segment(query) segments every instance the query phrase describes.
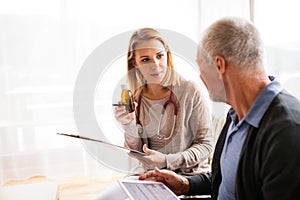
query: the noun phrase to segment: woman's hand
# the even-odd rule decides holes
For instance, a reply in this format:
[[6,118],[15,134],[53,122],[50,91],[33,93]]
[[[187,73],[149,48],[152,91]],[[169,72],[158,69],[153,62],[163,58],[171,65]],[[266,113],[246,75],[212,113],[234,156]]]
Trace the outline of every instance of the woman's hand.
[[120,123],[124,125],[128,124],[135,119],[135,112],[128,113],[125,106],[117,106],[116,108],[115,106],[114,113],[116,118]]
[[170,170],[160,170],[157,168],[154,169],[156,170],[150,171],[148,172],[139,176],[139,180],[151,179],[157,181],[157,182],[161,182],[163,183],[171,189],[176,195],[187,194],[189,191],[189,182],[186,177],[181,176]]
[[159,168],[163,168],[167,166],[166,159],[166,158],[165,154],[159,152],[154,150],[149,149],[145,143],[143,146],[143,151],[147,154],[149,155],[145,156],[138,156],[134,154],[128,154],[131,156],[139,160],[143,165],[146,169],[154,169],[155,167]]

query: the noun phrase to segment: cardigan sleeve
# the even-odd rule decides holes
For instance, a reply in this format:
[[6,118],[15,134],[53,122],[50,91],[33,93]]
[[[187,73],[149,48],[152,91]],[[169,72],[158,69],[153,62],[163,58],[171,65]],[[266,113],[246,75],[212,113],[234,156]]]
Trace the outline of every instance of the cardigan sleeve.
[[196,175],[191,177],[189,177],[187,178],[189,182],[190,188],[189,193],[187,194],[192,195],[209,195],[212,193],[211,186],[211,173],[209,172],[210,173]]
[[210,112],[207,97],[201,92],[199,87],[193,82],[189,82],[186,84],[181,86],[178,96],[181,96],[179,103],[181,107],[182,117],[181,125],[182,129],[179,129],[178,135],[180,135],[180,140],[177,140],[178,144],[186,143],[185,149],[181,148],[175,153],[171,153],[166,155],[167,164],[167,168],[174,171],[180,168],[183,170],[184,168],[186,169],[194,167],[207,159],[213,150],[213,142],[211,129],[210,124]]

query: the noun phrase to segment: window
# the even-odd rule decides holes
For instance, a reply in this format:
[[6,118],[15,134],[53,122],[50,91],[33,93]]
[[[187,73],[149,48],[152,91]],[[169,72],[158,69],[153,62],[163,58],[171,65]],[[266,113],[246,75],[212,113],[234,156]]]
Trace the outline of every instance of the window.
[[299,84],[300,78],[300,60],[299,56],[300,52],[300,27],[296,25],[300,16],[300,14],[297,9],[300,5],[300,2],[291,0],[281,0],[277,1],[265,0],[261,0],[254,3],[255,7],[255,15],[254,22],[261,32],[266,48],[266,66],[269,73],[278,77],[288,91],[300,98],[300,88]]
[[[26,2],[19,0],[1,2],[0,11],[0,22],[2,29],[0,36],[0,111],[0,163],[3,163],[0,170],[0,183],[13,178],[24,178],[37,173],[46,175],[51,174],[72,173],[87,170],[71,166],[78,166],[82,162],[87,162],[87,156],[79,141],[75,139],[62,137],[55,134],[57,132],[76,133],[76,126],[73,117],[73,91],[77,75],[84,61],[95,48],[108,39],[123,32],[143,27],[148,27],[168,29],[176,31],[189,37],[196,41],[198,32],[196,24],[198,20],[198,0],[188,1],[190,2],[169,0],[163,1],[155,0],[145,3],[138,0],[130,0],[126,1],[118,0],[105,1],[89,0],[50,0],[41,2],[37,0],[30,0]],[[125,62],[120,57],[112,65],[117,64],[120,69],[119,74],[125,73]],[[23,164],[24,159],[33,161],[28,166]],[[62,161],[68,158],[68,163]]]

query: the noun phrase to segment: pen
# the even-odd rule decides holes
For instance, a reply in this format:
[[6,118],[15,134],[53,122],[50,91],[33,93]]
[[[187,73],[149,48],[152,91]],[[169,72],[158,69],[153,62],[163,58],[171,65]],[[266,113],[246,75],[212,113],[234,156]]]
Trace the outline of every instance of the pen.
[[112,106],[124,106],[124,104],[112,104]]

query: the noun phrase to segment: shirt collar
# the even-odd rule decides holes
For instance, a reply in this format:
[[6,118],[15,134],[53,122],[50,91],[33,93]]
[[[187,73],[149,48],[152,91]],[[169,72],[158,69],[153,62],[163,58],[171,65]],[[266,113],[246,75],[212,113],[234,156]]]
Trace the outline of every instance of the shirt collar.
[[[280,83],[276,80],[272,80],[274,78],[270,78],[272,81],[266,86],[258,96],[244,118],[240,121],[245,121],[251,125],[257,128],[258,128],[260,122],[266,111],[271,103],[278,94],[283,89]],[[233,121],[235,121],[237,117],[237,116],[235,112],[232,107],[229,111],[229,113]]]

